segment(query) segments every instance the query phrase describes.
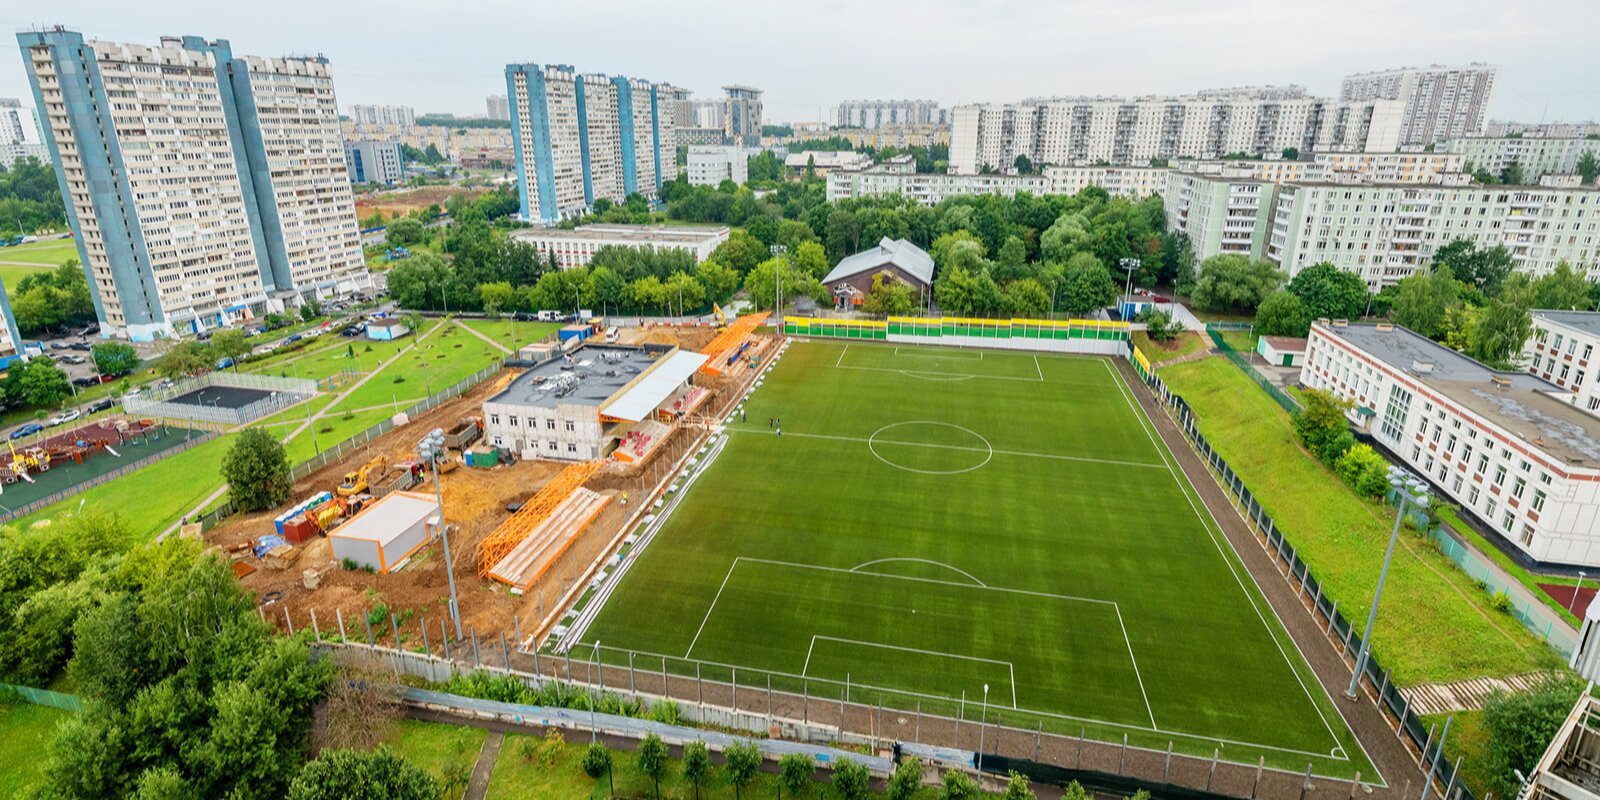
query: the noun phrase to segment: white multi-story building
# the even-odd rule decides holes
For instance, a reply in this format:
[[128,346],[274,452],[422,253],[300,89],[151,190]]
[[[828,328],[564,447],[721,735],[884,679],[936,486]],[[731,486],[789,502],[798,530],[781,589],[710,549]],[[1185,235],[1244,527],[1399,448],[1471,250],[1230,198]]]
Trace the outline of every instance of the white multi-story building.
[[1483,127],[1482,136],[1489,137],[1523,136],[1533,138],[1582,138],[1600,136],[1600,122],[1591,121],[1579,122],[1524,123],[1499,120],[1491,120]]
[[854,198],[887,196],[897,194],[925,205],[935,205],[947,198],[991,194],[1011,197],[1019,192],[1049,193],[1050,179],[1042,175],[959,175],[943,173],[916,173],[905,168],[905,164],[883,164],[862,169],[836,170],[827,174],[827,198],[831,201]]
[[1268,224],[1270,232],[1265,257],[1281,266],[1291,276],[1307,266],[1325,261],[1360,275],[1373,289],[1397,282],[1429,264],[1436,250],[1455,239],[1466,239],[1485,249],[1503,245],[1510,253],[1517,269],[1536,276],[1548,273],[1563,259],[1593,279],[1600,279],[1600,189],[1547,186],[1442,186],[1374,183],[1370,184],[1291,183],[1280,186]]
[[25,107],[16,98],[0,98],[0,146],[26,144],[41,145],[42,141],[38,123],[33,110]]
[[372,125],[395,126],[404,128],[415,125],[415,113],[413,107],[400,105],[385,105],[357,104],[350,107],[350,117],[357,125]]
[[1168,231],[1187,234],[1196,259],[1201,260],[1220,254],[1237,254],[1253,259],[1261,258],[1265,247],[1267,230],[1278,185],[1270,181],[1246,177],[1228,177],[1176,171],[1166,174],[1163,196]]
[[1508,165],[1515,163],[1521,168],[1524,180],[1536,181],[1544,174],[1573,174],[1577,172],[1577,164],[1586,152],[1600,159],[1600,140],[1578,137],[1550,138],[1519,136],[1515,137],[1471,137],[1452,139],[1447,146],[1450,153],[1459,155],[1475,169],[1483,169],[1498,177]]
[[1016,104],[959,106],[952,111],[951,171],[965,174],[1013,168],[1019,155],[1038,165],[1145,165],[1156,159],[1198,158],[1207,159],[1237,153],[1253,155],[1276,154],[1291,148],[1300,151],[1393,151],[1399,144],[1403,104],[1389,100],[1342,102],[1317,98],[1227,92],[1207,95],[1125,98],[1068,98]]
[[404,161],[400,143],[395,141],[347,141],[344,148],[347,174],[353,184],[380,184],[392,186],[404,181]]
[[509,64],[505,69],[512,114],[512,144],[517,166],[522,218],[549,224],[585,214],[599,198],[619,203],[635,192],[652,201],[658,197],[664,174],[676,174],[675,88],[620,76],[579,75],[568,65]]
[[1572,403],[1593,413],[1600,413],[1600,380],[1589,380],[1600,368],[1593,355],[1600,344],[1600,312],[1534,310],[1532,314],[1533,332],[1522,352],[1522,360],[1530,373],[1553,383],[1559,388],[1572,393]]
[[507,95],[488,95],[486,99],[486,117],[494,120],[510,120],[509,100]]
[[1475,63],[1465,67],[1448,67],[1437,65],[1424,68],[1404,68],[1349,75],[1342,82],[1340,99],[1346,101],[1397,100],[1404,103],[1400,145],[1420,147],[1478,133],[1484,129],[1487,110],[1498,75],[1498,66]]
[[1102,187],[1110,196],[1134,199],[1162,195],[1166,187],[1166,178],[1170,170],[1162,167],[1058,166],[1049,166],[1042,171],[1049,183],[1049,194],[1075,194],[1090,186]]
[[690,185],[716,186],[726,179],[740,186],[748,181],[748,160],[761,151],[757,148],[749,148],[737,145],[706,145],[696,144],[688,146],[686,169],[687,179]]
[[17,34],[36,101],[45,118],[45,133],[103,334],[145,339],[207,329],[298,303],[301,297],[369,287],[326,60],[235,58],[227,42],[188,37],[164,39],[156,46],[91,41],[60,27]]
[[1485,529],[1535,564],[1600,566],[1600,419],[1570,403],[1571,393],[1527,373],[1497,371],[1399,326],[1318,322],[1311,327],[1301,382],[1351,402],[1350,420],[1418,475],[1430,481],[1438,494],[1459,506]]
[[848,150],[841,151],[805,151],[785,154],[785,166],[791,175],[801,175],[810,168],[820,177],[825,177],[834,171],[867,169],[873,165],[873,158],[866,154]]
[[1326,169],[1325,176],[1306,176],[1304,180],[1326,180],[1336,182],[1367,182],[1464,185],[1470,182],[1470,176],[1463,171],[1465,160],[1461,155],[1452,153],[1402,152],[1319,152],[1312,155],[1312,163]]
[[917,125],[942,125],[948,123],[948,112],[932,100],[857,100],[842,102],[835,110],[835,123],[838,127],[870,130],[888,126],[895,127]]
[[512,233],[514,237],[533,246],[541,258],[547,260],[553,257],[560,268],[569,269],[588,265],[595,252],[604,247],[624,247],[640,249],[681,250],[693,253],[696,265],[707,259],[717,246],[728,240],[730,232],[728,227],[692,226],[657,226],[598,224],[569,229],[557,228],[523,228]]

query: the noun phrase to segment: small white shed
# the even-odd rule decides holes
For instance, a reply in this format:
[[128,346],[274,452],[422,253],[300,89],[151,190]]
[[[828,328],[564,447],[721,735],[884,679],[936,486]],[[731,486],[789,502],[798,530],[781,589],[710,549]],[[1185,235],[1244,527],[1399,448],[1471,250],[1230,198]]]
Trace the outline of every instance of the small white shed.
[[400,566],[418,549],[427,543],[440,523],[439,507],[432,494],[398,491],[372,502],[355,516],[332,531],[329,538],[334,557],[341,561],[348,559],[362,566],[370,567],[381,573],[386,573]]

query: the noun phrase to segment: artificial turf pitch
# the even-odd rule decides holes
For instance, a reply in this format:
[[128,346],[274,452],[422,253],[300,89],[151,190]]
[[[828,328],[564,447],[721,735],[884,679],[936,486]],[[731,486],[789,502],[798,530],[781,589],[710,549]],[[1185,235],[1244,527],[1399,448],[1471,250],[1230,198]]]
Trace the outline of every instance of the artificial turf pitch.
[[1229,759],[1344,777],[1376,774],[1340,715],[1107,359],[860,343],[794,343],[728,429],[729,441],[616,588],[571,655],[591,657],[596,640],[611,663],[666,664],[671,671],[727,680],[736,666],[741,685],[777,687],[835,699],[849,682],[850,700],[976,718],[986,683],[988,711],[1009,725],[1090,736],[1210,756],[1214,747]]

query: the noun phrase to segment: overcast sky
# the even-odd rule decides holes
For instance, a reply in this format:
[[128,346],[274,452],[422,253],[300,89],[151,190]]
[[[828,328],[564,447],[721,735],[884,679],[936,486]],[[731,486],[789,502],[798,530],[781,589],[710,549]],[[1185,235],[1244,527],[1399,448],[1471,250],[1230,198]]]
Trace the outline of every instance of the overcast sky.
[[[776,3],[727,0],[434,0],[348,0],[184,3],[143,0],[7,0],[0,8],[0,22],[14,30],[61,22],[92,38],[153,43],[164,33],[231,39],[236,53],[274,55],[322,52],[331,59],[341,103],[399,103],[424,111],[483,113],[485,94],[504,93],[503,66],[509,62],[569,63],[582,72],[604,72],[671,82],[709,98],[728,82],[764,88],[768,122],[817,120],[844,99],[927,98],[946,104],[1068,94],[1164,94],[1243,84],[1302,83],[1314,94],[1336,94],[1343,74],[1398,66],[1485,61],[1502,66],[1491,118],[1576,121],[1600,118],[1600,47],[1595,46],[1600,0],[1245,0],[1228,3],[1193,0],[822,0]],[[0,46],[0,97],[29,97],[19,51],[9,35]]]

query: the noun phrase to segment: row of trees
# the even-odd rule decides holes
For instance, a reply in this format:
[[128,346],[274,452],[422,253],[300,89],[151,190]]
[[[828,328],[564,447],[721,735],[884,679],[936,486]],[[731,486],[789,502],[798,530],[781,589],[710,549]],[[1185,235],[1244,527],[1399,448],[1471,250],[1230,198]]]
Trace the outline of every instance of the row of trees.
[[61,228],[66,226],[65,210],[53,167],[30,156],[16,159],[9,168],[0,164],[0,237],[27,235],[46,228]]
[[72,259],[47,272],[28,274],[8,289],[13,313],[20,331],[25,335],[36,335],[51,329],[85,325],[97,319],[86,276],[77,260]]

